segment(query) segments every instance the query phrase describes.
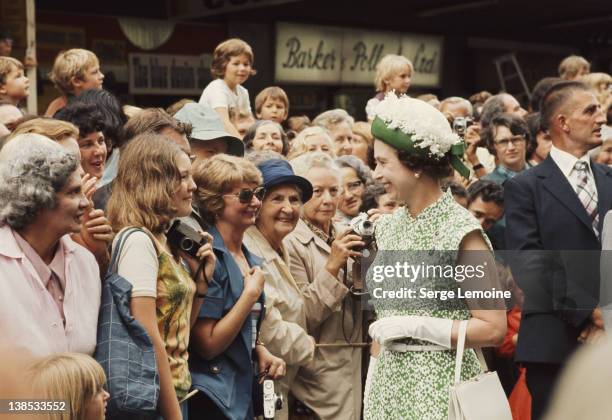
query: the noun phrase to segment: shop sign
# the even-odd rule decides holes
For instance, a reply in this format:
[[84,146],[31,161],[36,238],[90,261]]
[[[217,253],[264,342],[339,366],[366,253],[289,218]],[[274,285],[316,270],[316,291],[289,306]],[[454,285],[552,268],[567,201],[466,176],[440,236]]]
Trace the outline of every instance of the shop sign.
[[198,56],[186,55],[173,55],[138,53],[130,53],[128,58],[129,66],[129,94],[181,95],[200,95],[207,84],[211,81],[210,66],[212,57],[209,53]]
[[275,78],[277,83],[298,83],[348,85],[373,85],[377,64],[386,54],[401,54],[411,60],[415,69],[412,81],[412,85],[426,87],[439,87],[443,41],[441,37],[434,36],[350,29],[322,26],[315,26],[286,23],[278,23],[276,34]]

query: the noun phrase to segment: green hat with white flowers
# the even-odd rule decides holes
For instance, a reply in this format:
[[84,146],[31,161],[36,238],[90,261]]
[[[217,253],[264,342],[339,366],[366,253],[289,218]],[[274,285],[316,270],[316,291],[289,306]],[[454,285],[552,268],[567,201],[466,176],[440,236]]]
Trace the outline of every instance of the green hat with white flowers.
[[374,111],[375,115],[371,131],[374,137],[399,150],[403,150],[413,154],[438,160],[448,155],[452,167],[465,178],[469,177],[470,170],[464,165],[462,159],[465,148],[464,142],[457,134],[453,132],[447,120],[440,111],[427,103],[404,95],[398,97],[393,91],[384,98],[376,107]]

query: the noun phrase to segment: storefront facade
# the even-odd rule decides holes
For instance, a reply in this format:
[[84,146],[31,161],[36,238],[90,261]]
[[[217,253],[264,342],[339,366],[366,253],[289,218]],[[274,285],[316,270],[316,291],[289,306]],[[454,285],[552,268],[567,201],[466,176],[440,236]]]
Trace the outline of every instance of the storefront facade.
[[[548,34],[540,36],[536,28],[525,28],[519,33],[505,33],[490,26],[475,30],[463,16],[454,12],[441,17],[433,16],[425,23],[426,12],[416,12],[404,19],[378,19],[376,13],[383,7],[392,10],[393,2],[371,7],[356,1],[354,10],[347,8],[343,15],[336,15],[340,3],[331,5],[330,12],[313,10],[306,14],[307,4],[318,5],[318,0],[201,1],[187,0],[168,2],[157,0],[150,4],[159,11],[150,12],[130,6],[129,17],[118,16],[119,2],[109,8],[111,14],[88,13],[84,2],[79,10],[62,10],[57,3],[37,2],[36,19],[36,49],[39,67],[39,111],[59,94],[46,79],[55,55],[65,48],[82,47],[94,51],[100,59],[106,87],[126,102],[140,106],[166,106],[183,97],[198,99],[203,88],[211,79],[209,68],[213,50],[219,42],[229,37],[240,37],[253,46],[257,74],[245,83],[252,100],[261,89],[273,85],[281,86],[289,93],[292,115],[305,114],[312,117],[324,109],[341,106],[361,120],[365,117],[364,107],[367,100],[375,94],[374,79],[376,64],[387,53],[401,53],[413,62],[415,70],[409,94],[433,93],[442,98],[450,96],[468,96],[480,90],[496,93],[501,87],[494,60],[506,54],[514,54],[530,90],[541,77],[555,75],[559,60],[572,53],[596,56],[600,69],[609,72],[612,55],[609,46],[592,48],[580,37],[556,38]],[[495,8],[482,10],[483,15],[495,20]],[[369,20],[361,14],[372,9],[373,18]],[[507,90],[520,95],[520,86]],[[150,19],[151,15],[161,15],[167,18]]]

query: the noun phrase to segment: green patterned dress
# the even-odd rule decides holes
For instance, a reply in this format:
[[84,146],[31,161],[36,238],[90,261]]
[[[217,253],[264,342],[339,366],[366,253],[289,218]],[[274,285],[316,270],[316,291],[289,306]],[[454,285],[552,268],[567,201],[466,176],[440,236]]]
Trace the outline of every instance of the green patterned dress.
[[[455,360],[455,350],[398,352],[383,349],[371,372],[371,382],[364,398],[364,419],[369,420],[447,420],[448,412],[449,388],[453,381]],[[482,231],[481,227],[469,212],[454,201],[449,191],[414,218],[402,207],[392,214],[381,216],[376,225],[376,239],[379,251],[373,264],[394,264],[400,254],[404,259],[416,264],[423,263],[455,266],[459,246],[463,238],[472,231]],[[469,319],[470,313],[463,299],[441,300],[407,299],[391,302],[387,299],[372,299],[372,303],[379,319],[395,315],[416,315],[455,319]],[[424,277],[409,285],[418,289],[422,287],[437,290],[449,290],[458,288],[454,279]],[[480,373],[480,366],[473,349],[465,351],[461,379],[468,379]],[[369,292],[382,283],[372,281],[371,268],[367,278]],[[404,339],[405,344],[432,344],[412,339]]]

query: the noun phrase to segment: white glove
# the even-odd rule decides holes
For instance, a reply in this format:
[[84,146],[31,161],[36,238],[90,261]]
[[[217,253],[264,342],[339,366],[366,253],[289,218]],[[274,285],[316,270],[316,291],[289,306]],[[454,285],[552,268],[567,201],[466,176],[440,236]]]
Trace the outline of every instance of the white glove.
[[394,341],[410,337],[416,339],[427,341],[449,349],[451,348],[451,332],[454,320],[433,317],[417,316],[391,316],[376,321],[369,326],[369,334],[373,340],[378,341],[381,345],[386,346]]

